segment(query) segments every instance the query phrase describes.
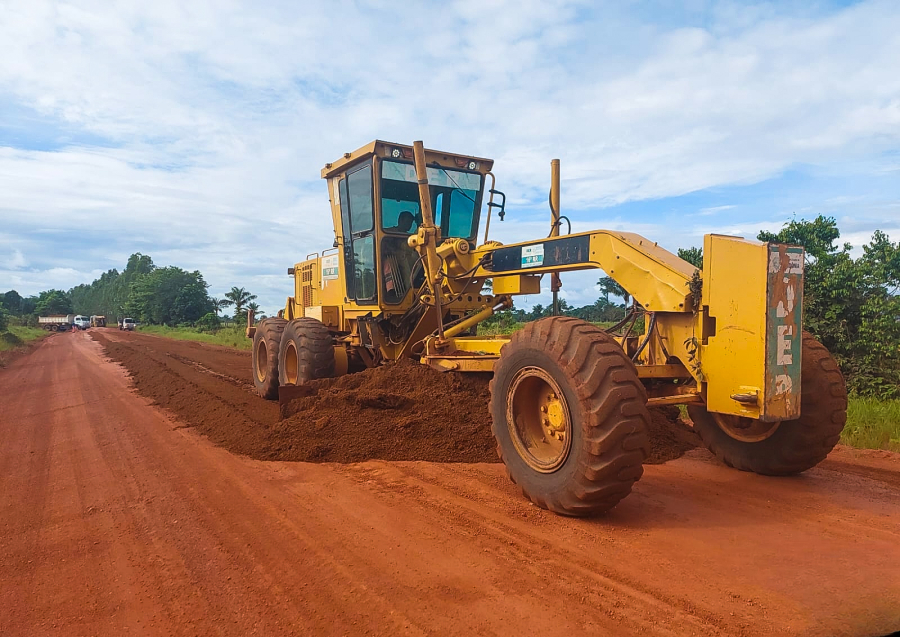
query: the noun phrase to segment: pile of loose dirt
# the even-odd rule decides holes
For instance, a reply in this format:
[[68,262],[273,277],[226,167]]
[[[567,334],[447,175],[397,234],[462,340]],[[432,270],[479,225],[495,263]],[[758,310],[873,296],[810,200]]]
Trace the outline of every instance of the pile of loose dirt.
[[[420,460],[436,462],[497,462],[496,444],[491,433],[491,419],[489,411],[489,375],[440,373],[418,363],[402,362],[357,374],[309,383],[309,394],[291,401],[282,407],[283,420],[278,426],[280,443],[290,441],[292,450],[306,450],[304,460],[326,462],[353,462],[373,458],[392,460]],[[681,456],[684,452],[698,445],[691,429],[678,421],[678,408],[651,410],[651,453],[647,463],[661,463]]]
[[690,426],[681,421],[679,408],[673,406],[649,409],[651,417],[649,432],[651,447],[649,456],[644,464],[660,464],[678,458],[688,451],[698,447],[702,444],[698,436]]
[[389,460],[416,460],[436,462],[498,462],[495,443],[490,432],[488,374],[441,374],[424,365],[412,362],[399,362],[351,375],[310,383],[311,395],[293,400],[282,408],[282,415],[286,417],[279,425],[279,440],[304,451],[304,460],[326,462],[353,462],[374,458]]
[[[104,347],[108,356],[126,366],[137,391],[175,414],[187,425],[232,452],[263,460],[348,463],[375,459],[444,462],[498,462],[495,442],[492,436],[487,375],[440,373],[418,363],[402,362],[346,376],[309,383],[309,394],[282,406],[280,418],[277,404],[258,398],[250,381],[250,353],[131,333],[107,335],[92,334]],[[651,410],[651,453],[647,463],[660,463],[676,458],[699,444],[690,428],[678,421],[678,409]]]

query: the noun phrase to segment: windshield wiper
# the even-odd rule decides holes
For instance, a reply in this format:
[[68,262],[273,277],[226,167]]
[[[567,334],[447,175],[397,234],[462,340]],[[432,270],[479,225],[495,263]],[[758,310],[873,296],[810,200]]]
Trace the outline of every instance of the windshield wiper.
[[442,166],[436,165],[436,167],[444,173],[447,177],[454,185],[456,187],[455,190],[460,192],[465,197],[475,204],[475,199],[469,196],[465,190],[463,190],[446,169]]

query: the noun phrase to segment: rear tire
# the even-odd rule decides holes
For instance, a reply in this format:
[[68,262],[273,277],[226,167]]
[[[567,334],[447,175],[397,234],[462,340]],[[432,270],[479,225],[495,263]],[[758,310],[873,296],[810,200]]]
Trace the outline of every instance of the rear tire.
[[269,318],[261,321],[258,325],[254,334],[252,354],[252,373],[255,387],[259,395],[266,399],[273,400],[278,398],[279,375],[278,368],[280,345],[282,337],[287,321],[279,318]]
[[646,405],[646,392],[631,361],[612,337],[587,322],[569,317],[552,317],[529,323],[503,346],[491,383],[492,430],[498,446],[498,455],[505,465],[510,479],[522,488],[523,494],[538,506],[567,516],[586,516],[607,511],[627,495],[642,474],[642,464],[649,453],[648,427],[650,418]]
[[779,476],[797,474],[815,466],[823,460],[838,442],[846,421],[847,395],[845,382],[836,362],[826,348],[808,333],[804,333],[802,343],[801,414],[798,419],[781,422],[770,436],[757,442],[740,441],[721,428],[713,415],[702,406],[687,406],[696,431],[708,449],[726,464],[737,469],[765,475]]
[[301,385],[311,380],[334,377],[335,370],[334,340],[326,326],[317,319],[306,317],[290,321],[284,329],[278,360],[278,372],[281,385]]

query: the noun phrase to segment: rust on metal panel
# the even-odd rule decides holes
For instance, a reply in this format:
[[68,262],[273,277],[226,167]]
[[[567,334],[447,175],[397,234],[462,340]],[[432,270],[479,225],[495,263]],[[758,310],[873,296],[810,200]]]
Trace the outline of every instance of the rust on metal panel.
[[767,285],[766,368],[765,375],[766,389],[761,419],[767,421],[784,420],[798,417],[800,413],[801,350],[803,271],[804,253],[801,247],[770,243],[768,252]]

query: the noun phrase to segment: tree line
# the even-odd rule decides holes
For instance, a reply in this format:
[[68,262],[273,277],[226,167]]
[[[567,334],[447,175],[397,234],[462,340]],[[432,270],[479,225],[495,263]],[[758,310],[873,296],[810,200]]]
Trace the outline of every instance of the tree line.
[[[759,231],[758,240],[799,245],[806,249],[806,263],[804,279],[803,325],[833,353],[853,394],[900,399],[900,246],[879,230],[856,258],[849,243],[837,244],[840,234],[835,218],[820,216],[811,221],[792,220],[777,233]],[[143,323],[174,325],[192,324],[215,329],[225,308],[232,307],[235,322],[245,322],[247,310],[259,311],[255,296],[243,288],[234,287],[220,298],[209,297],[207,284],[198,270],[190,272],[174,266],[156,267],[149,256],[138,253],[131,255],[122,273],[112,268],[90,284],[79,285],[67,291],[53,289],[26,298],[11,290],[0,296],[0,327],[6,323],[10,314],[34,321],[38,315],[78,313],[87,315],[102,314],[110,318],[128,315]],[[597,281],[601,296],[592,304],[574,308],[560,298],[560,313],[597,323],[621,320],[630,298],[627,291],[608,276]],[[536,304],[530,311],[514,308],[498,313],[487,322],[505,327],[550,315],[551,308]],[[702,248],[678,249],[678,256],[702,269]]]
[[124,270],[110,269],[91,283],[79,285],[67,291],[51,289],[34,296],[23,297],[14,289],[0,295],[0,316],[17,316],[23,324],[35,324],[38,316],[60,314],[105,315],[108,320],[129,316],[141,323],[173,326],[202,324],[212,328],[219,324],[219,314],[229,307],[233,307],[233,319],[237,322],[245,322],[248,310],[258,311],[257,296],[243,288],[234,287],[219,298],[211,297],[208,292],[209,287],[200,271],[188,271],[175,266],[157,267],[150,256],[136,253],[129,257]]

